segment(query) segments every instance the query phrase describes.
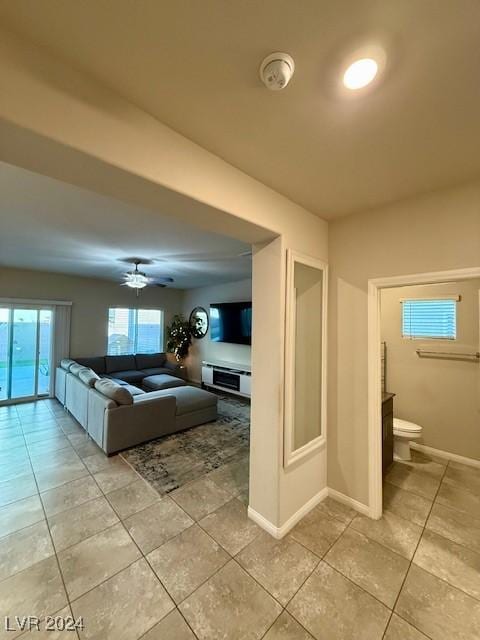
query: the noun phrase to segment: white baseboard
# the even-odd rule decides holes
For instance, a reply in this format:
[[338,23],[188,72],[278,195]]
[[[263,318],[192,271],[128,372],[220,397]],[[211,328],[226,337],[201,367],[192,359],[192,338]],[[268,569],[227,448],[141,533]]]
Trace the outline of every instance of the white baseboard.
[[253,507],[248,506],[248,517],[254,522],[268,533],[274,537],[278,539],[280,538],[279,533],[279,528],[272,523],[252,508]]
[[410,442],[410,447],[415,450],[441,458],[454,461],[462,464],[478,468],[480,468],[480,461],[478,460],[466,457],[456,454],[437,449],[424,445]]
[[328,496],[329,496],[335,499],[339,502],[354,509],[363,515],[370,517],[370,511],[369,506],[366,505],[332,488],[328,488]]
[[276,539],[281,539],[310,511],[327,497],[328,493],[328,488],[324,488],[314,496],[287,520],[284,524],[279,527],[276,526],[265,518],[251,507],[248,507],[248,515],[252,520]]

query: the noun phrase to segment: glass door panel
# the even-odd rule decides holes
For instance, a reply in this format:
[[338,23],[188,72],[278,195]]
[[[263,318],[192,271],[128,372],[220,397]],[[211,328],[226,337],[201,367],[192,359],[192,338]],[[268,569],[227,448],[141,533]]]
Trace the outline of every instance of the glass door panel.
[[0,307],[0,402],[8,398],[9,370],[9,345],[10,341],[9,337],[10,331],[10,309],[6,308]]
[[39,356],[38,363],[38,395],[48,395],[50,392],[50,380],[51,370],[50,368],[52,324],[52,310],[43,309],[39,311],[39,347],[38,352]]
[[38,337],[38,309],[29,309],[15,308],[13,312],[12,339],[11,348],[11,391],[10,398],[15,399],[34,396],[36,392],[37,369]]
[[50,395],[51,375],[52,333],[54,314],[53,310],[39,307],[35,308],[24,308],[20,306],[2,306],[0,310],[0,403],[24,399],[32,399],[43,396]]

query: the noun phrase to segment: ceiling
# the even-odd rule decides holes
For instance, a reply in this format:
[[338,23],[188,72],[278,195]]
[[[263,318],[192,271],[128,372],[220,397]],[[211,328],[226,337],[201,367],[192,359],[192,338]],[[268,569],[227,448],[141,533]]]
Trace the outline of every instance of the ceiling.
[[169,287],[190,288],[240,280],[251,276],[251,259],[240,254],[250,251],[251,247],[239,241],[219,235],[202,231],[158,213],[137,207],[0,162],[0,218],[1,222],[0,245],[0,267],[12,267],[108,279],[121,283],[123,273],[132,268],[120,260],[134,256],[155,260],[153,264],[140,268],[153,278],[174,277],[174,283]]
[[[0,17],[5,26],[37,42],[110,87],[163,122],[254,177],[326,219],[374,207],[420,193],[468,182],[480,176],[478,144],[480,137],[480,3],[476,0],[304,0],[300,3],[283,0],[202,1],[120,0],[48,0],[0,0]],[[346,59],[356,47],[368,43],[378,44],[386,50],[387,62],[382,80],[374,89],[349,96],[342,95],[335,89]],[[289,52],[296,61],[296,73],[286,91],[269,93],[258,80],[258,66],[265,55],[277,50]]]

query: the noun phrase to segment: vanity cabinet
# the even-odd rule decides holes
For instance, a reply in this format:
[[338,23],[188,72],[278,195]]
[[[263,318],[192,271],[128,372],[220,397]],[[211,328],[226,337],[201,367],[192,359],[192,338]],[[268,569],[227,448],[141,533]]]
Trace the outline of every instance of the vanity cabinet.
[[385,475],[393,460],[393,399],[395,394],[384,392],[382,395],[382,465],[383,475]]

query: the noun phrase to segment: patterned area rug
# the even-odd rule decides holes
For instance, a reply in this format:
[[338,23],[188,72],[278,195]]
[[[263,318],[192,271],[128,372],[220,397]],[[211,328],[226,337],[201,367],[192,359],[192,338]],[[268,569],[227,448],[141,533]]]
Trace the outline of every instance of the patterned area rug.
[[241,459],[249,454],[250,403],[246,400],[219,395],[217,420],[179,433],[170,435],[135,447],[122,453],[122,457],[137,470],[140,475],[151,483],[160,494],[168,493],[224,465]]

